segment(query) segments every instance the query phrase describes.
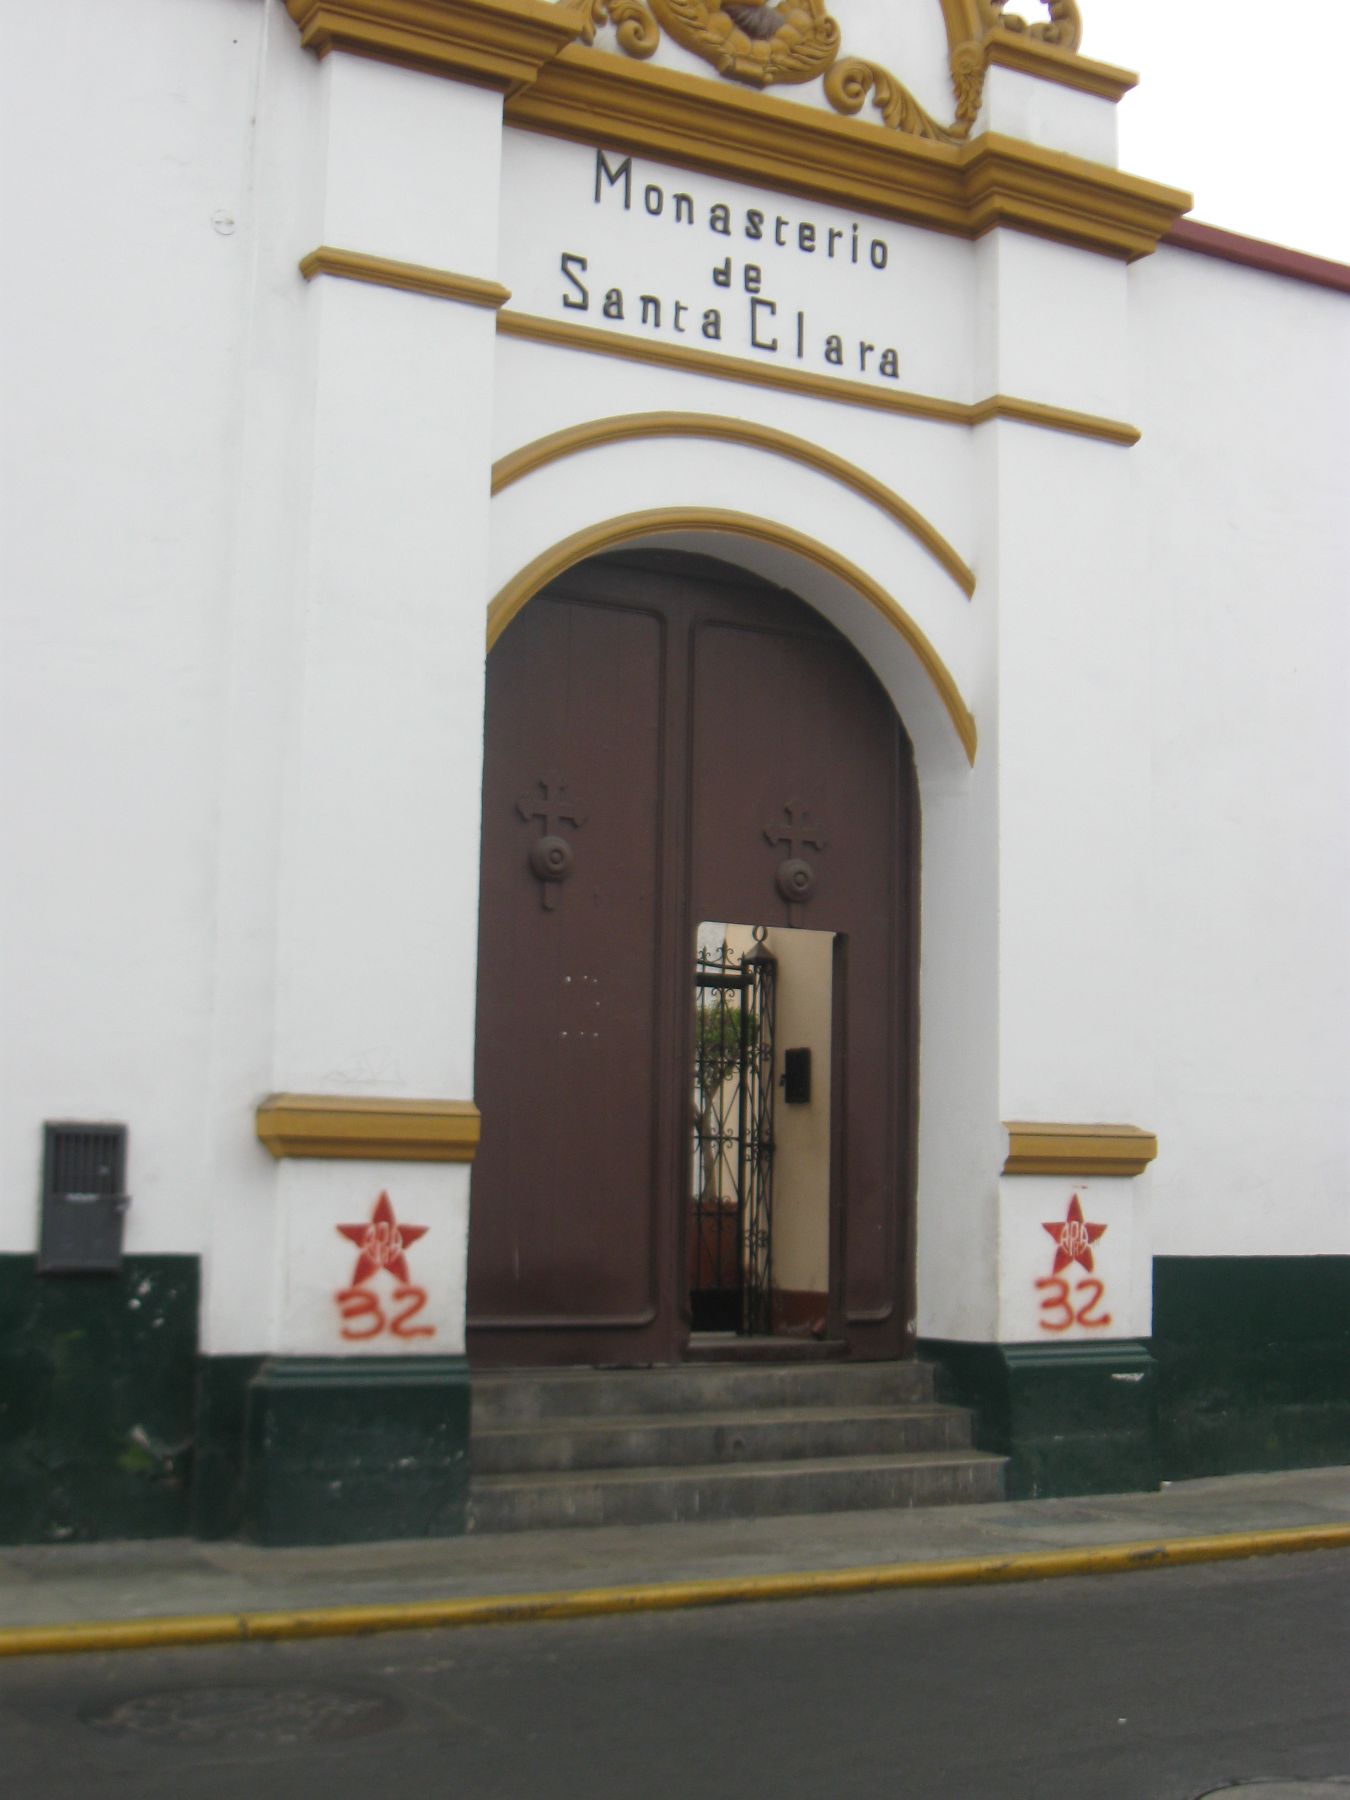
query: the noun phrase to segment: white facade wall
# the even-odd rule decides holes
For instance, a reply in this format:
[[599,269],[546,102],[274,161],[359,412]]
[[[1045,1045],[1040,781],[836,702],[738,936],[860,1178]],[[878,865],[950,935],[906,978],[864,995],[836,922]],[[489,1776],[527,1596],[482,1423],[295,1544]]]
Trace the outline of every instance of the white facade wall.
[[1155,1175],[1157,1251],[1176,1255],[1344,1254],[1350,1246],[1350,1150],[1346,1094],[1350,1057],[1350,515],[1350,297],[1166,247],[1131,271],[1132,390],[1143,439],[1133,458],[1151,620],[1153,843],[1152,1022],[1160,1154]]
[[[1068,1184],[999,1180],[1007,1119],[1123,1120],[1159,1131],[1156,1170],[1083,1193],[1112,1224],[1113,1337],[1147,1334],[1151,1255],[1347,1251],[1347,625],[1350,315],[1345,298],[1167,249],[1133,266],[1000,230],[976,245],[884,222],[892,284],[844,285],[820,262],[763,260],[794,304],[900,347],[903,388],[966,402],[998,392],[1138,423],[1136,449],[1002,420],[969,429],[497,336],[491,310],[325,277],[306,285],[296,265],[320,243],[507,283],[518,309],[565,319],[557,256],[575,249],[638,290],[677,294],[723,245],[593,205],[590,150],[504,130],[496,94],[349,57],[311,58],[276,0],[141,0],[131,13],[71,0],[60,28],[29,10],[9,22],[6,333],[3,909],[0,1251],[33,1249],[42,1119],[126,1118],[133,1136],[128,1248],[206,1256],[206,1350],[337,1353],[332,1297],[349,1256],[332,1224],[364,1217],[384,1185],[432,1230],[417,1254],[442,1352],[462,1350],[467,1170],[273,1161],[253,1138],[254,1108],[267,1092],[471,1096],[484,624],[490,597],[563,538],[649,508],[729,509],[806,534],[872,577],[934,646],[980,729],[974,768],[909,644],[845,582],[749,534],[653,534],[739,563],[801,593],[856,642],[894,698],[915,744],[923,811],[918,1330],[933,1338],[1034,1338],[1040,1224],[1063,1213]],[[947,538],[978,576],[972,600],[896,520],[819,470],[726,441],[642,439],[558,461],[488,499],[492,458],[586,419],[649,411],[705,412],[775,427],[877,475]],[[985,124],[1108,157],[1110,107],[998,71]],[[651,168],[696,200],[757,201],[731,182]]]

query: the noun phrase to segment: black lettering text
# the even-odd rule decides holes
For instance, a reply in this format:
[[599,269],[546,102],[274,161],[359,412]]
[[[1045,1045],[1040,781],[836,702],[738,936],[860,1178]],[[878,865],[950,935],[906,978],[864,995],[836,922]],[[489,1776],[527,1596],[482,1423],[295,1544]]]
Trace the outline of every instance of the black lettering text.
[[632,158],[625,158],[616,168],[612,168],[602,150],[597,150],[594,198],[596,204],[600,204],[602,192],[602,178],[611,188],[622,184],[624,196],[624,210],[631,210],[632,182]]
[[759,335],[759,309],[765,309],[771,318],[776,314],[776,303],[762,298],[752,298],[750,302],[750,334],[752,346],[758,349],[777,352],[778,340],[776,336],[771,340],[762,339]]
[[562,306],[576,310],[587,310],[589,305],[589,293],[585,285],[579,278],[577,271],[585,272],[589,266],[586,258],[577,254],[564,252],[561,257],[560,267],[565,280],[576,290],[577,298],[565,291],[562,296]]

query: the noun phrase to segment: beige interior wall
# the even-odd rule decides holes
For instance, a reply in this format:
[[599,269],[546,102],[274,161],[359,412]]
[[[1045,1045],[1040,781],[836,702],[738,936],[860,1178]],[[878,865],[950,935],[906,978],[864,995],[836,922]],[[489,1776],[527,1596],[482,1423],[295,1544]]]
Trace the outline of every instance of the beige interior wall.
[[[773,1283],[774,1289],[825,1293],[829,1282],[830,1061],[832,1022],[833,933],[771,928],[765,945],[778,960],[774,1068],[776,1088],[773,1238]],[[786,1049],[810,1047],[812,1053],[811,1101],[804,1104],[785,1105],[781,1083]],[[731,925],[727,931],[728,946],[740,955],[752,946],[751,928]]]

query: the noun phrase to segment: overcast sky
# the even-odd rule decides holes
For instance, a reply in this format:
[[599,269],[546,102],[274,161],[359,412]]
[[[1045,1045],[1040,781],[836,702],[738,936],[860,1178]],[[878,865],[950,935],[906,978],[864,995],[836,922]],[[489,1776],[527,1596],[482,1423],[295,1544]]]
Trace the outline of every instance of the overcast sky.
[[[1190,190],[1196,198],[1193,218],[1350,263],[1350,150],[1342,110],[1343,72],[1350,41],[1350,0],[1080,0],[1084,26],[1082,54],[1138,71],[1141,84],[1121,105],[1121,161],[1126,170]],[[1033,0],[1025,0],[1015,8],[1030,20],[1044,15]]]

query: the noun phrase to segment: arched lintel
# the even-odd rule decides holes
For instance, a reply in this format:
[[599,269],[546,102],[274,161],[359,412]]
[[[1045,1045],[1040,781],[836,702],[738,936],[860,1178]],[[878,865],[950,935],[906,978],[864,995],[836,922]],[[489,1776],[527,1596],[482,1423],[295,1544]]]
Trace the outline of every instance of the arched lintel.
[[816,443],[757,422],[714,414],[669,411],[619,415],[587,421],[540,437],[499,459],[493,466],[492,491],[494,495],[545,466],[584,451],[615,443],[652,438],[695,438],[740,444],[807,466],[846,487],[882,511],[919,542],[970,599],[976,591],[976,575],[949,542],[923,514],[870,473]]
[[526,604],[551,581],[593,555],[642,540],[685,531],[753,539],[797,555],[853,589],[902,637],[920,664],[952,724],[970,765],[974,764],[977,747],[977,724],[949,670],[921,628],[871,576],[832,548],[782,523],[729,510],[697,507],[672,507],[633,512],[581,529],[543,552],[503,586],[488,608],[487,645],[489,651]]

